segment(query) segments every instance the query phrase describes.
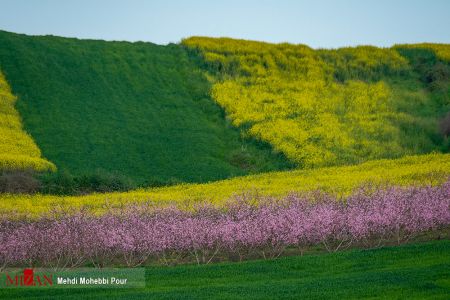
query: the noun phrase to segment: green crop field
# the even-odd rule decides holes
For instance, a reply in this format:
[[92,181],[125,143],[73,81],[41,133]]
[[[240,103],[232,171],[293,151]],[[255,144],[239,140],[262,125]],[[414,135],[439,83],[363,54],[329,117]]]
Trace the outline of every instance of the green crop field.
[[370,250],[355,250],[332,254],[287,257],[276,260],[262,261],[250,261],[242,263],[223,263],[214,265],[202,266],[146,267],[146,289],[97,289],[43,290],[33,289],[28,291],[17,288],[8,290],[4,289],[0,290],[0,297],[6,299],[54,299],[60,297],[67,299],[79,299],[80,297],[118,299],[291,299],[307,298],[312,299],[350,299],[373,298],[396,299],[447,299],[450,292],[450,241],[435,241],[427,243],[416,244]]

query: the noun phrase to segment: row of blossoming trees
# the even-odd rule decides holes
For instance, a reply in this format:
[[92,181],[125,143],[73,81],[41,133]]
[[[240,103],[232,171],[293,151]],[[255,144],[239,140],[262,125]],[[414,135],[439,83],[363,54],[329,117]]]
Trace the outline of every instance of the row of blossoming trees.
[[136,266],[155,261],[166,264],[190,261],[207,263],[223,259],[243,259],[255,257],[274,258],[289,250],[302,253],[313,247],[334,251],[352,246],[359,247],[374,247],[394,243],[403,243],[420,234],[426,234],[437,229],[442,233],[448,232],[450,221],[450,180],[443,185],[432,187],[417,187],[361,190],[344,199],[337,199],[322,193],[314,193],[306,195],[291,195],[279,200],[265,198],[256,200],[240,199],[221,208],[203,205],[191,210],[182,210],[175,208],[155,208],[148,205],[112,211],[101,216],[94,216],[88,213],[79,212],[75,214],[55,215],[34,220],[2,220],[0,226],[0,267],[29,265],[60,268],[92,265],[100,267],[114,265]]

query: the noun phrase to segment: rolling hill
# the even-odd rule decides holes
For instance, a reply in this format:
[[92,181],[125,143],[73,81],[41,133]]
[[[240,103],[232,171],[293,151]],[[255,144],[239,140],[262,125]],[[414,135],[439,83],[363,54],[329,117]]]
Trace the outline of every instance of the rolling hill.
[[0,36],[0,67],[18,99],[17,109],[22,117],[25,130],[32,136],[46,158],[53,162],[60,171],[79,176],[98,172],[122,176],[144,185],[184,182],[203,182],[256,172],[285,168],[290,165],[282,156],[272,154],[270,148],[241,137],[238,130],[229,125],[223,117],[223,111],[209,96],[209,84],[195,63],[179,45],[162,46],[146,43],[88,41],[55,37],[33,37],[1,31]]
[[[450,109],[450,80],[449,45],[432,44],[400,45],[389,48],[366,46],[336,49],[313,49],[304,45],[276,44],[221,38],[191,37],[179,43],[162,46],[149,43],[110,42],[46,36],[28,36],[0,31],[0,69],[12,90],[12,97],[18,97],[16,108],[23,122],[23,130],[31,136],[43,156],[56,165],[59,174],[81,177],[87,184],[102,185],[95,176],[100,175],[132,183],[116,190],[181,183],[199,183],[264,172],[296,168],[305,169],[357,164],[372,160],[448,151],[449,140],[439,129],[439,123]],[[63,176],[51,184],[64,185],[67,178]]]

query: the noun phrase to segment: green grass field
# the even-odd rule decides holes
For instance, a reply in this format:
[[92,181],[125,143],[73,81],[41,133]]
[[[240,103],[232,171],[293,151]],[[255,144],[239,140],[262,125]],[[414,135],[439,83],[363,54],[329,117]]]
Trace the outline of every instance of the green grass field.
[[146,288],[142,289],[103,290],[99,289],[41,290],[24,291],[19,289],[9,290],[0,290],[0,298],[9,299],[53,299],[63,297],[67,299],[94,298],[123,299],[285,299],[359,299],[363,298],[406,299],[448,299],[450,292],[450,240],[436,241],[370,250],[354,250],[338,253],[289,257],[265,261],[250,261],[242,263],[226,263],[199,266],[195,265],[168,267],[147,267],[146,272]]

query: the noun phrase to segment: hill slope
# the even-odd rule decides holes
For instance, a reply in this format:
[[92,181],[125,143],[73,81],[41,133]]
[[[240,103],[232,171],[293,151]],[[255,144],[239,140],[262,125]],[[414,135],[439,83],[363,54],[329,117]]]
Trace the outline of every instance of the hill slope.
[[17,107],[24,121],[25,128],[33,137],[45,156],[57,165],[60,170],[79,175],[101,172],[123,175],[141,184],[176,182],[199,182],[219,179],[256,172],[282,168],[289,165],[283,157],[272,155],[270,148],[264,148],[241,138],[239,132],[225,122],[222,111],[209,96],[210,85],[183,49],[176,45],[160,46],[148,43],[109,42],[51,37],[33,37],[0,31],[0,67],[18,98]]
[[304,45],[276,44],[221,38],[192,37],[183,41],[183,45],[203,58],[213,83],[212,96],[224,109],[234,125],[243,129],[247,135],[269,143],[301,167],[306,168],[357,163],[371,159],[400,157],[404,155],[423,153],[446,148],[447,141],[438,133],[438,122],[450,109],[450,45],[423,44],[381,48],[366,46],[333,50],[314,50]]
[[407,155],[428,153],[434,151],[448,151],[449,139],[439,132],[438,123],[450,109],[450,46],[434,44],[400,45],[390,48],[379,48],[368,46],[330,50],[315,50],[303,45],[275,44],[239,40],[195,37],[184,40],[180,45],[159,46],[149,43],[110,42],[72,39],[48,36],[34,37],[0,31],[0,67],[18,99],[17,106],[24,123],[25,130],[30,133],[46,158],[55,163],[59,170],[78,176],[97,174],[120,176],[145,186],[182,182],[202,182],[259,172],[285,169],[294,166],[305,168],[354,164],[379,158],[397,158]]

